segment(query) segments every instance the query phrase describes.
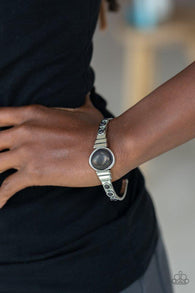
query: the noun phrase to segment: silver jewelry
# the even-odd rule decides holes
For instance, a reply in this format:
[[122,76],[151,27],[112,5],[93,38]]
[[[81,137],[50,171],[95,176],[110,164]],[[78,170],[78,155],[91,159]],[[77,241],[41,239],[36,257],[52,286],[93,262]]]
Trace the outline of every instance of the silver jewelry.
[[105,118],[103,119],[102,119],[99,125],[97,135],[94,146],[93,147],[94,149],[90,155],[89,159],[89,163],[92,168],[94,169],[102,184],[107,196],[112,200],[122,200],[125,198],[127,191],[128,183],[128,179],[126,178],[122,180],[125,180],[125,188],[124,192],[122,196],[118,196],[115,191],[111,180],[112,178],[110,169],[114,166],[115,162],[115,157],[112,151],[107,146],[106,130],[109,120],[110,120],[114,118]]

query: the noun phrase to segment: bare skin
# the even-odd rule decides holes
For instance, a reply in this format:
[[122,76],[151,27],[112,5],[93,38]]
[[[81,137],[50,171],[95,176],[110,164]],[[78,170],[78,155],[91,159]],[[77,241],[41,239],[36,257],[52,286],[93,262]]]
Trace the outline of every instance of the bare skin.
[[[132,107],[124,112],[114,120],[115,127],[119,126],[117,136],[121,136],[123,143],[122,151],[125,157],[119,159],[124,162],[122,163],[123,168],[122,173],[123,174],[147,161],[160,155],[194,138],[195,138],[195,61],[186,68],[156,89]],[[109,135],[114,139],[114,135]]]
[[[96,186],[101,184],[94,170],[90,167],[88,160],[93,148],[99,123],[103,117],[102,113],[94,107],[87,93],[85,104],[78,108],[66,108],[48,107],[41,105],[32,105],[17,107],[0,107],[0,127],[13,126],[0,132],[0,150],[8,149],[7,151],[0,153],[0,171],[3,172],[14,167],[17,171],[4,180],[0,188],[0,209],[18,191],[29,186],[55,185],[55,186],[78,187]],[[112,169],[112,181],[115,181],[137,166],[195,137],[195,61],[190,66],[162,85],[131,108],[109,122],[107,131],[108,145],[115,155],[116,162]]]

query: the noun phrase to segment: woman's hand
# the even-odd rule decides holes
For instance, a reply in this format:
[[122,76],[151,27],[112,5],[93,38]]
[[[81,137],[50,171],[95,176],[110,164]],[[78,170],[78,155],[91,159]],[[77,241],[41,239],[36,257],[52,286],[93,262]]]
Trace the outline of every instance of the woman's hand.
[[[29,186],[34,186],[50,185],[72,187],[83,187],[100,185],[101,183],[95,171],[90,166],[88,161],[96,138],[99,122],[104,118],[102,113],[92,105],[88,92],[85,104],[77,108],[66,108],[48,107],[36,104],[18,107],[6,107],[0,108],[0,127],[14,126],[6,130],[0,131],[0,150],[8,150],[0,153],[0,173],[13,168],[18,170],[4,180],[0,188],[0,208],[4,205],[10,197],[20,190]],[[109,122],[107,130],[108,146],[114,151],[116,162],[112,169],[112,181],[119,179],[122,175],[122,160],[123,154],[119,145],[121,141],[117,132],[116,123],[117,117]]]

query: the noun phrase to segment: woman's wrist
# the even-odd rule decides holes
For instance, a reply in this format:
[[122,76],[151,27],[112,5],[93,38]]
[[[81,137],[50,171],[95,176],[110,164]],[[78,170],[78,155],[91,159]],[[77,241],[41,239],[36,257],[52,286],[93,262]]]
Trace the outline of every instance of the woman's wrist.
[[136,166],[136,160],[135,153],[133,150],[133,139],[131,140],[128,133],[128,140],[127,138],[125,129],[121,120],[121,116],[118,116],[109,121],[107,128],[107,144],[109,148],[113,151],[115,158],[115,164],[112,168],[111,173],[112,171],[112,181],[113,181],[117,180],[123,176],[131,170]]

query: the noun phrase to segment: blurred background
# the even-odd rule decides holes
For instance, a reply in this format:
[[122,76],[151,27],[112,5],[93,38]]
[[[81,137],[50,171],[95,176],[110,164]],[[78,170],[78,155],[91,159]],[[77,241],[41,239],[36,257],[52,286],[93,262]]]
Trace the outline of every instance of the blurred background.
[[[132,1],[124,0],[119,0],[120,10],[115,13],[106,11],[106,29],[100,31],[100,20],[97,25],[94,37],[94,50],[92,63],[96,76],[96,91],[102,95],[107,101],[108,109],[117,116],[133,105],[158,86],[178,73],[195,60],[195,0],[136,0]],[[184,285],[174,285],[175,293],[195,293],[195,173],[195,140],[190,141],[143,164],[140,167],[145,176],[146,185],[153,199],[164,237],[170,262],[172,277],[180,271],[187,275],[189,282]]]

